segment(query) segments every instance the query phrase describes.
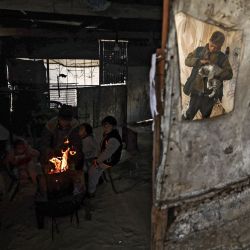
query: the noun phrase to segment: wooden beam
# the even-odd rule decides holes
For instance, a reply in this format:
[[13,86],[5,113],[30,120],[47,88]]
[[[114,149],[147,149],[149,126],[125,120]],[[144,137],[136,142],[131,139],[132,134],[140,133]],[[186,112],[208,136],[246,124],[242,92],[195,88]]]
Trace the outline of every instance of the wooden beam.
[[157,50],[157,57],[159,61],[157,65],[156,91],[157,109],[159,113],[154,119],[154,128],[153,151],[153,167],[152,171],[153,175],[153,203],[152,212],[151,241],[151,250],[164,250],[164,241],[167,233],[168,213],[168,208],[163,209],[158,205],[156,206],[156,181],[157,170],[160,164],[161,150],[161,119],[164,111],[163,108],[163,103],[162,99],[164,98],[163,93],[164,93],[165,67],[166,60],[165,49],[167,45],[168,36],[169,28],[169,10],[170,0],[163,0],[163,10],[162,33],[162,37],[161,48]]
[[162,8],[158,6],[152,5],[123,4],[112,2],[111,6],[104,11],[94,11],[86,4],[84,0],[0,0],[0,9],[14,10],[18,10],[34,12],[39,12],[59,14],[79,15],[86,16],[98,16],[118,18],[127,18],[144,19],[161,20],[162,16],[161,17]]
[[157,170],[158,167],[160,163],[161,147],[161,141],[160,137],[161,131],[161,117],[163,114],[163,95],[164,91],[165,63],[165,57],[166,59],[165,50],[166,46],[168,37],[169,25],[169,9],[170,1],[172,0],[164,0],[163,3],[163,10],[162,31],[161,48],[156,51],[157,58],[159,59],[156,66],[157,66],[156,71],[156,91],[157,109],[159,114],[155,116],[154,121],[154,128],[153,151],[153,170],[152,168],[153,177],[152,182],[153,180],[153,201],[155,201],[155,181]]
[[49,37],[69,37],[70,35],[70,33],[62,31],[61,32],[57,31],[53,31],[46,29],[40,29],[30,28],[32,29],[26,28],[1,28],[0,26],[0,37]]
[[152,233],[151,246],[151,250],[164,250],[164,242],[166,239],[167,230],[168,216],[168,211],[167,209],[163,209],[157,208],[153,206],[152,211],[151,224],[152,222],[152,230],[154,233],[153,235]]
[[[115,36],[114,32],[104,31],[96,31],[90,32],[82,30],[78,32],[68,31],[54,30],[38,28],[4,28],[0,27],[0,37],[33,37],[56,38],[70,38],[89,39],[93,40],[98,39],[107,39],[114,40]],[[155,39],[159,35],[146,32],[119,32],[119,40],[131,40],[135,39],[138,40],[143,39],[147,40],[150,39],[150,36],[154,36]]]

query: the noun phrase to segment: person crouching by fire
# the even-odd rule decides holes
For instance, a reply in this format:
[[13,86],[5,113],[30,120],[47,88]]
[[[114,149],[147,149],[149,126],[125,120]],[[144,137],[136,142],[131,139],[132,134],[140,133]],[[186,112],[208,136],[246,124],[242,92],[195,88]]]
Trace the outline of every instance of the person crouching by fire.
[[64,149],[65,144],[65,140],[69,140],[70,145],[73,146],[75,151],[76,151],[76,155],[74,156],[75,168],[82,168],[82,163],[81,142],[78,135],[78,129],[79,123],[73,116],[73,110],[72,106],[68,105],[62,105],[59,111],[58,116],[54,117],[46,123],[44,130],[42,134],[41,142],[40,146],[41,156],[41,160],[46,173],[46,165],[48,165],[50,157],[61,156],[62,149]]
[[5,163],[8,164],[9,168],[10,169],[12,173],[14,178],[19,181],[24,181],[30,179],[31,179],[34,184],[36,183],[36,179],[37,175],[41,174],[41,167],[38,161],[39,154],[41,154],[37,150],[32,148],[25,140],[21,139],[16,139],[13,144],[13,146],[7,154],[6,156]]
[[120,161],[122,149],[122,140],[120,135],[116,127],[117,125],[117,120],[112,116],[106,116],[102,121],[103,135],[100,152],[98,156],[92,165],[89,171],[88,190],[90,198],[91,197],[95,196],[96,187],[103,172],[106,169],[114,166]]

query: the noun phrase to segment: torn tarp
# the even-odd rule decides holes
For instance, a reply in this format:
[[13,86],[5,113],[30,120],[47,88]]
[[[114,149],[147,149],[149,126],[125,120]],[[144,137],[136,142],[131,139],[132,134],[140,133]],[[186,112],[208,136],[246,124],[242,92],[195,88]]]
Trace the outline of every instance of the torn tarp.
[[151,66],[149,74],[150,91],[149,96],[150,94],[150,105],[151,113],[153,118],[158,114],[157,107],[156,93],[155,84],[156,66],[156,54],[153,54],[151,60]]

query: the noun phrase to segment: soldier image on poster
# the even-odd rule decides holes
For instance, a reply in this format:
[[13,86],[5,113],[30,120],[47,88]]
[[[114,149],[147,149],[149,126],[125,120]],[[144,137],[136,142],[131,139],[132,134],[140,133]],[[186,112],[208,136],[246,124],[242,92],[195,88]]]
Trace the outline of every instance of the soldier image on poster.
[[192,68],[191,73],[183,87],[183,92],[190,97],[189,103],[187,109],[183,113],[182,119],[187,120],[193,120],[198,111],[200,111],[202,118],[209,118],[212,112],[214,105],[218,102],[222,102],[223,92],[223,81],[232,79],[233,75],[233,71],[231,66],[227,55],[221,51],[222,46],[225,40],[225,35],[219,31],[214,31],[207,44],[203,46],[198,47],[185,58],[185,65]]
[[243,56],[243,44],[242,40],[243,34],[241,30],[232,30],[224,29],[213,24],[202,21],[182,12],[175,14],[175,22],[177,33],[178,54],[179,60],[181,107],[181,120],[186,121],[199,120],[208,118],[212,118],[232,112],[234,108],[235,94],[240,64]]

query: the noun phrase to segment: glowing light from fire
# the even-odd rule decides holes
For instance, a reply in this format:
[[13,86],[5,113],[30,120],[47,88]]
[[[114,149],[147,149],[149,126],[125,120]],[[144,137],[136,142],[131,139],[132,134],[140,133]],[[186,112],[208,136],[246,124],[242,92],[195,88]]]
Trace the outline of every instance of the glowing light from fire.
[[76,154],[76,151],[71,150],[70,152],[69,150],[70,155],[72,155],[72,156]]
[[[69,166],[68,164],[68,160],[69,154],[71,155],[75,155],[76,153],[76,151],[72,150],[68,145],[68,147],[64,152],[63,150],[61,151],[62,155],[61,157],[52,157],[52,158],[48,160],[53,163],[55,167],[55,169],[51,169],[49,172],[49,174],[59,173],[68,170]],[[69,140],[67,138],[64,143],[65,144],[69,144]]]

